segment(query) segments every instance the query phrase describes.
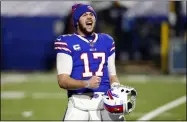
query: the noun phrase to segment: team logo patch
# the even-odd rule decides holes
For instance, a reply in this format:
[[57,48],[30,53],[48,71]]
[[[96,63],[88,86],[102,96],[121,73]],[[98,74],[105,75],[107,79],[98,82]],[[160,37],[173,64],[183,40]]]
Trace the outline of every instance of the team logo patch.
[[75,44],[77,45],[73,45],[73,49],[76,51],[82,50],[81,49],[81,48],[79,44]]
[[121,109],[118,108],[114,108],[114,111],[117,112]]
[[88,50],[93,51],[97,51],[97,49],[95,48],[91,48]]

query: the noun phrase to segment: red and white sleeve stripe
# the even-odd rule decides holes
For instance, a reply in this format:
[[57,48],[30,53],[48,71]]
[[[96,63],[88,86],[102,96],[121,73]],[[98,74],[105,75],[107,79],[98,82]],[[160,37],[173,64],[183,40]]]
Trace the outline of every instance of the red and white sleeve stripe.
[[112,45],[112,49],[111,47],[110,52],[114,50],[115,50],[115,43],[113,41]]
[[70,52],[72,51],[65,47],[55,47],[55,49],[64,50]]
[[58,45],[63,45],[67,46],[67,43],[63,42],[56,42],[53,44]]
[[65,42],[56,42],[54,43],[55,47],[54,49],[62,50],[70,52],[72,51],[68,48],[68,44]]

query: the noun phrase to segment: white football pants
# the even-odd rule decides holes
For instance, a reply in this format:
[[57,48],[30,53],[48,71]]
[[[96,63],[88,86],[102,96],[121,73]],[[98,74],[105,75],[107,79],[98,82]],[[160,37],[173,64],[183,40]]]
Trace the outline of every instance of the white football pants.
[[68,101],[68,106],[64,116],[64,120],[63,118],[64,121],[69,120],[85,120],[89,121],[90,120],[105,121],[112,121],[110,120],[117,121],[124,121],[124,117],[120,118],[120,115],[114,115],[108,112],[104,109],[100,110],[82,110],[74,107],[74,106],[71,100]]

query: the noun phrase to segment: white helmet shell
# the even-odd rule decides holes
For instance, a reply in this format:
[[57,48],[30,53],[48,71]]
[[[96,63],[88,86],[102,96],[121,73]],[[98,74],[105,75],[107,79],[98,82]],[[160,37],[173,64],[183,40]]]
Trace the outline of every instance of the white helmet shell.
[[[135,89],[133,88],[128,87],[124,86],[119,86],[121,87],[115,87],[111,89],[108,90],[103,97],[104,107],[108,112],[115,114],[126,114],[131,112],[135,107],[135,102],[137,93]],[[130,95],[130,99],[129,97]]]

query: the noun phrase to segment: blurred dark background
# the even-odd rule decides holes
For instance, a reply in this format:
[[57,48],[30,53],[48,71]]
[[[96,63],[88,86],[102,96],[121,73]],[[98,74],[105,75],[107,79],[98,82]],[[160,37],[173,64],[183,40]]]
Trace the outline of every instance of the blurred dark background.
[[[119,73],[149,73],[158,74],[162,73],[166,74],[171,73],[178,73],[176,74],[186,73],[186,2],[176,1],[164,1],[160,2],[152,1],[141,2],[135,1],[92,2],[84,1],[83,3],[89,3],[95,8],[98,18],[97,23],[96,32],[101,33],[108,33],[113,37],[116,43],[116,62]],[[1,41],[2,39],[1,49],[2,53],[1,58],[1,71],[31,72],[35,71],[50,72],[55,70],[55,52],[53,49],[53,44],[56,37],[62,34],[72,33],[74,32],[72,24],[71,13],[71,7],[75,2],[71,1],[67,2],[60,1],[20,2],[3,1],[1,5]]]

